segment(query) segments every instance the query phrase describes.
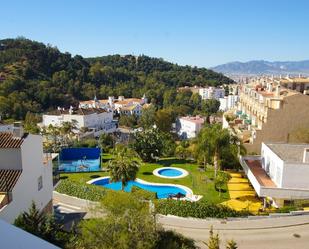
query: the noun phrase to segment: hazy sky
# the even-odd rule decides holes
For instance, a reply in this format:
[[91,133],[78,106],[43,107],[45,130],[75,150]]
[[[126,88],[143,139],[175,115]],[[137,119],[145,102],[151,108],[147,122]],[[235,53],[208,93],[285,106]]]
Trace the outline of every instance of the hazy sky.
[[175,63],[202,66],[211,66],[232,61],[245,61],[254,59],[277,60],[296,60],[309,59],[309,0],[186,0],[108,0],[32,0],[6,1],[2,0],[0,7],[0,38],[5,38],[21,36],[57,46],[60,50],[84,56],[98,56],[110,54],[143,54],[156,57],[161,57]]

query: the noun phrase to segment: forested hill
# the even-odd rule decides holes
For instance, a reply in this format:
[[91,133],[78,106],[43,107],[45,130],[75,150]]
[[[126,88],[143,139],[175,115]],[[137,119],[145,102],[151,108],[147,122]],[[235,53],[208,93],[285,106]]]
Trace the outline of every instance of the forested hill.
[[162,106],[164,92],[185,85],[217,85],[233,82],[228,78],[213,71],[202,68],[176,65],[157,58],[152,58],[145,56],[136,57],[131,55],[125,56],[116,55],[93,58],[84,58],[78,55],[73,57],[68,53],[62,53],[56,47],[22,38],[0,40],[0,115],[6,118],[22,119],[28,111],[37,113],[60,106],[66,106],[77,104],[78,100],[92,99],[96,93],[98,98],[105,98],[111,95],[117,96],[119,95],[141,97],[144,93],[152,102]]

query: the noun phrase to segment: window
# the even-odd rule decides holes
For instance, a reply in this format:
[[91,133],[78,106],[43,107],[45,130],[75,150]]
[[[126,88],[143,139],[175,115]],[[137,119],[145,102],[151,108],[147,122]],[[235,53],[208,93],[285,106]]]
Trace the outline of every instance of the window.
[[38,179],[38,191],[40,191],[43,187],[43,180],[41,175]]

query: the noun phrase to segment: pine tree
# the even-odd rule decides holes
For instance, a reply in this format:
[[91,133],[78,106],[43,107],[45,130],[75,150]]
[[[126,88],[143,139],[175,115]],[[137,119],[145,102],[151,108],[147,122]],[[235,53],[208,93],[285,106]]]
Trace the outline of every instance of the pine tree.
[[213,227],[211,226],[209,233],[209,237],[208,242],[203,242],[207,245],[208,249],[220,249],[220,241],[218,233],[215,234],[213,231]]
[[234,240],[230,240],[228,241],[227,242],[226,249],[237,249],[238,248],[237,244]]

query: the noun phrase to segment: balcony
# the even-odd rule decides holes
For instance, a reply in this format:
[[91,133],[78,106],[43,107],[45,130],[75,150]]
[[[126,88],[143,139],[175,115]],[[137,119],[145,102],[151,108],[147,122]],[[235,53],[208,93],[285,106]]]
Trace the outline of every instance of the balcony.
[[293,188],[286,188],[278,186],[276,184],[268,175],[262,166],[262,158],[259,156],[246,156],[240,158],[240,163],[250,182],[254,188],[256,192],[259,197],[268,197],[282,199],[290,200],[297,199],[309,199],[309,189]]

